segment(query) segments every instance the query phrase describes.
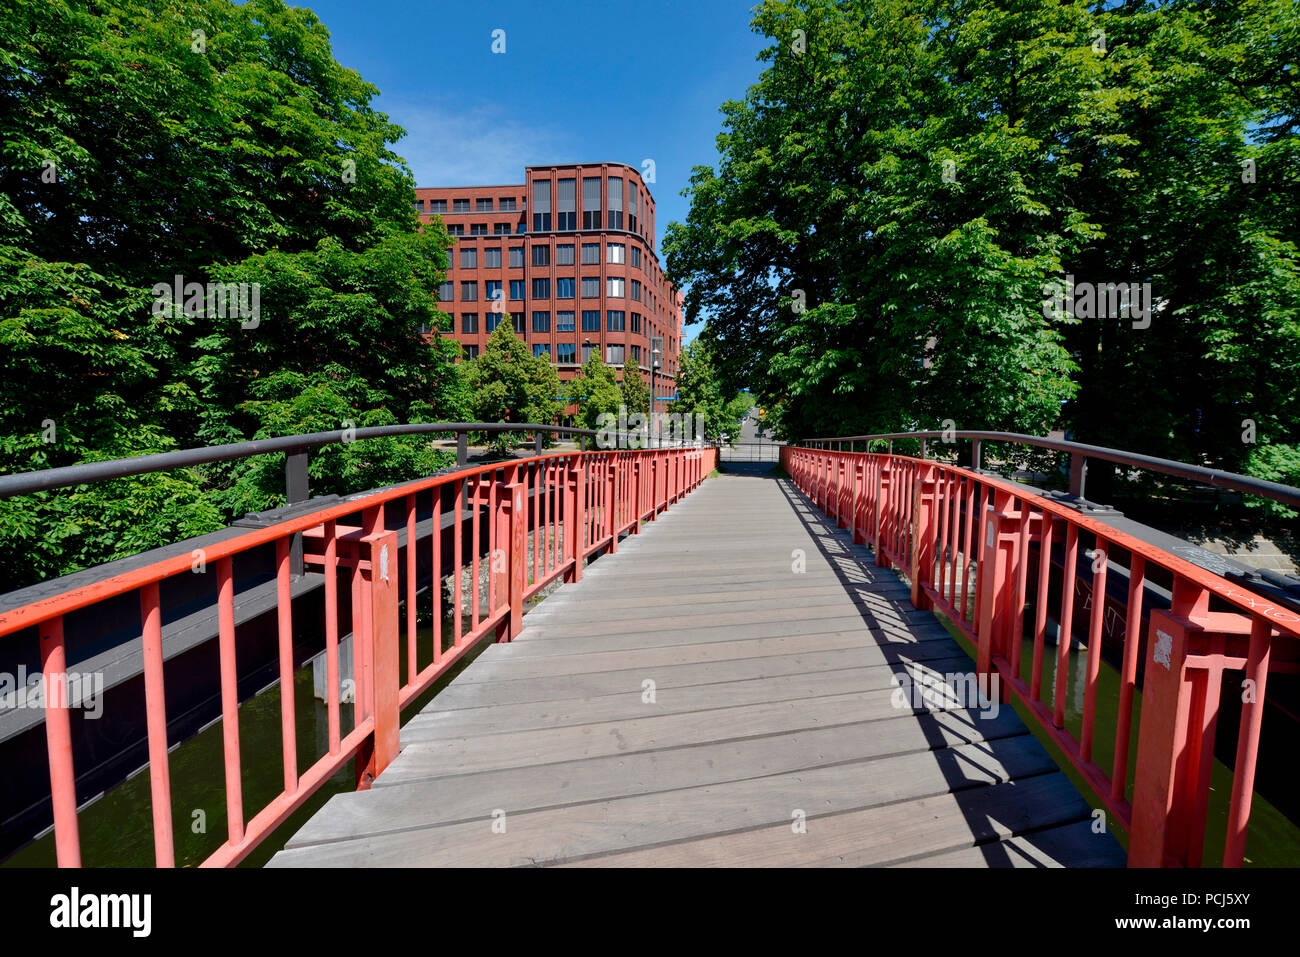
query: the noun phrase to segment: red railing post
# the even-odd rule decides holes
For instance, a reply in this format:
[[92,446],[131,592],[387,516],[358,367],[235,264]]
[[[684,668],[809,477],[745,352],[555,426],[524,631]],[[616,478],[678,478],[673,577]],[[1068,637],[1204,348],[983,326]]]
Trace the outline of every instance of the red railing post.
[[[45,703],[45,721],[50,773],[56,856],[58,867],[81,867],[75,776],[68,697],[65,693],[52,701],[48,692]],[[41,623],[39,631],[44,685],[46,689],[66,689],[68,685],[66,674],[66,649],[62,616]]]
[[[171,867],[175,866],[168,752],[160,598],[160,591],[157,581],[140,588],[146,715],[156,867]],[[283,564],[287,567],[288,542],[285,541]]]
[[977,673],[981,676],[992,676],[996,669],[993,663],[994,656],[1010,659],[1010,643],[1013,632],[1012,615],[1020,612],[1012,607],[1016,563],[1024,557],[1017,554],[1019,543],[1019,513],[1015,510],[1012,495],[999,489],[994,491],[992,498],[986,505],[976,533],[981,535],[981,560],[977,567],[980,605],[976,609],[978,628]]
[[523,498],[523,483],[518,481],[518,466],[508,469],[506,483],[502,487],[496,522],[496,540],[498,548],[505,550],[504,561],[498,563],[498,556],[493,556],[492,572],[499,576],[495,590],[498,596],[507,595],[510,610],[508,616],[497,629],[498,641],[508,642],[518,635],[522,628],[522,608],[527,548],[526,510]]
[[607,552],[611,554],[616,553],[619,534],[618,529],[618,487],[617,482],[618,464],[615,452],[609,452],[606,458],[606,481],[604,511],[605,522],[604,529],[610,540]]
[[875,564],[879,567],[889,568],[891,564],[885,553],[885,536],[888,531],[886,512],[886,505],[891,491],[892,473],[889,463],[882,461],[878,468],[874,516],[874,538],[873,545],[876,555]]
[[925,586],[933,586],[934,576],[934,521],[933,514],[936,498],[936,486],[933,467],[928,467],[914,478],[912,553],[911,558],[912,572],[911,601],[914,607],[921,610],[929,610],[932,606],[932,600],[925,590]]
[[366,761],[362,767],[362,753],[358,754],[359,789],[366,789],[397,755],[400,747],[400,652],[398,618],[399,591],[397,535],[395,531],[381,530],[364,537],[361,544],[367,567],[363,567],[363,587],[368,597],[368,611],[359,643],[354,646],[354,666],[364,647],[364,658],[370,662],[370,674],[366,690],[369,698],[367,712],[375,720],[371,746],[364,751]]
[[[1201,631],[1208,609],[1208,593],[1189,581],[1176,579],[1171,609],[1153,609],[1150,615],[1131,822],[1128,862],[1130,867],[1200,866],[1207,794],[1200,793],[1204,737],[1209,672],[1188,663],[1192,642]],[[1211,720],[1209,746],[1213,744],[1213,724]]]
[[566,502],[565,531],[566,549],[575,564],[565,575],[566,582],[577,582],[583,579],[583,561],[585,549],[586,509],[586,455],[579,455],[570,460],[569,473],[566,483]]

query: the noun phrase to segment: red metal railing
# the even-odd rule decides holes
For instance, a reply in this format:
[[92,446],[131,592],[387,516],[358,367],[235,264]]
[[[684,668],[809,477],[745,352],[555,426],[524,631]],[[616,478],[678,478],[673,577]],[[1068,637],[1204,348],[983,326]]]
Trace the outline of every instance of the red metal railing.
[[[954,466],[899,455],[789,447],[782,450],[782,464],[798,488],[859,543],[872,545],[879,566],[895,566],[911,579],[913,605],[942,612],[977,647],[977,673],[998,679],[1003,701],[1014,694],[1130,834],[1129,866],[1199,866],[1203,859],[1215,735],[1225,672],[1245,672],[1223,863],[1233,868],[1243,863],[1268,673],[1300,671],[1300,615],[1184,560],[1009,481]],[[1073,636],[1076,613],[1087,612],[1082,711],[1077,735],[1067,726],[1066,707],[1072,640],[1058,639],[1052,699],[1044,700],[1044,658],[1052,584],[1058,583],[1060,635]],[[1098,687],[1104,634],[1113,631],[1120,646],[1120,684],[1110,767],[1098,764]],[[1144,663],[1136,769],[1131,785],[1128,779],[1139,661]],[[1128,582],[1121,629],[1116,607],[1107,605],[1107,575],[1124,573]],[[1032,650],[1028,668],[1022,658],[1025,628],[1031,628]],[[1087,549],[1083,575],[1078,577],[1080,545]],[[1062,574],[1052,574],[1058,551]],[[1079,590],[1089,601],[1075,602]]]
[[[358,788],[365,788],[398,754],[401,713],[483,637],[509,641],[520,631],[524,601],[558,578],[580,580],[584,560],[601,549],[616,550],[620,534],[631,533],[699,484],[716,467],[716,448],[566,453],[470,468],[368,494],[206,547],[204,561],[215,569],[228,839],[202,866],[230,866],[239,862],[329,779],[355,757]],[[0,614],[0,638],[37,627],[46,686],[45,715],[57,860],[60,866],[81,866],[69,701],[53,690],[66,686],[65,614],[132,592],[139,594],[155,853],[157,866],[175,865],[159,582],[194,571],[188,553]],[[242,791],[232,561],[235,555],[274,544],[284,789],[247,820]],[[291,594],[291,542],[302,534],[306,566],[324,574],[324,640],[327,678],[328,752],[305,768],[299,768],[294,700],[293,601]],[[417,519],[422,498],[432,519],[428,562],[433,603],[432,661],[419,669],[416,605],[419,562]],[[350,594],[354,681],[352,731],[342,735],[339,649],[340,577]],[[453,641],[444,649],[442,579],[453,575]],[[390,503],[400,503],[406,536],[405,576],[398,576],[399,539]],[[443,507],[454,509],[451,528],[453,567],[443,569]],[[404,652],[400,639],[399,602],[406,601]],[[488,562],[485,588],[480,582],[481,560]],[[466,631],[463,599],[472,607]]]

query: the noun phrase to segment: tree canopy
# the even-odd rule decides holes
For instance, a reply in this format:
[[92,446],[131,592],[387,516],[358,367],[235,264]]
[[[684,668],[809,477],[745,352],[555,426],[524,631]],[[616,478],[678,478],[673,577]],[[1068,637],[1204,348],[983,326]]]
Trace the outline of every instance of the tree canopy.
[[[686,288],[687,321],[708,320],[703,333],[729,386],[749,385],[787,438],[952,426],[1034,432],[1063,427],[1084,441],[1239,468],[1268,467],[1242,435],[1248,419],[1263,444],[1294,442],[1300,431],[1300,95],[1300,9],[1290,0],[1182,0],[1091,4],[1075,0],[767,0],[754,9],[753,28],[771,40],[761,77],[741,101],[726,102],[717,168],[695,168],[687,221],[670,225],[665,246],[670,277]],[[1136,317],[1083,305],[1060,311],[1046,305],[1069,278],[1084,292],[1129,284],[1150,310]]]
[[[6,372],[0,387],[0,469],[10,472],[279,434],[455,416],[463,400],[446,318],[435,306],[449,240],[440,224],[421,229],[412,208],[414,179],[391,145],[405,134],[371,106],[378,89],[333,60],[327,30],[311,11],[272,0],[91,0],[15,0],[0,9],[0,317]],[[283,500],[282,456],[0,501],[0,568],[14,587],[220,526],[239,510],[270,507]],[[313,491],[352,491],[357,483],[396,481],[445,459],[421,439],[353,443],[317,456],[311,470]],[[228,309],[223,290],[254,311]]]

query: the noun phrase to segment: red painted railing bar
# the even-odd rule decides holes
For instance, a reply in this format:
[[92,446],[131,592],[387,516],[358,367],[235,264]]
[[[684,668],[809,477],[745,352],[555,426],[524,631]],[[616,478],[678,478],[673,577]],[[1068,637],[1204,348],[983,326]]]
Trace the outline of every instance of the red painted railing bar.
[[1016,577],[1011,609],[1013,617],[1012,624],[1010,670],[1014,676],[1019,677],[1021,673],[1024,623],[1024,610],[1026,603],[1029,565],[1028,556],[1031,521],[1034,516],[1028,503],[1022,500],[1016,503],[1019,513],[1019,524],[1016,557]]
[[[156,867],[170,867],[175,865],[170,789],[160,601],[158,583],[151,583],[140,590],[140,599],[147,728]],[[288,540],[284,542],[287,557]]]
[[1250,693],[1244,696],[1228,818],[1223,865],[1229,868],[1241,868],[1244,859],[1263,713],[1271,644],[1270,637],[1271,627],[1265,618],[1253,616],[1245,677]]
[[1083,761],[1091,761],[1095,720],[1097,689],[1100,671],[1103,619],[1106,603],[1106,589],[1109,543],[1098,536],[1095,545],[1093,563],[1093,576],[1084,689],[1084,710],[1080,738],[1080,754]]
[[[75,775],[69,706],[66,695],[53,696],[47,693],[45,703],[45,725],[50,772],[54,825],[56,859],[59,867],[81,867],[81,861]],[[62,615],[42,623],[40,627],[40,648],[44,686],[48,689],[67,687],[66,649]]]
[[340,693],[337,576],[338,572],[336,523],[331,520],[323,524],[324,543],[326,669],[329,753],[337,754],[340,747]]
[[294,674],[291,595],[289,557],[289,539],[281,538],[276,543],[279,658],[284,777],[285,791],[291,794],[298,788],[295,703],[294,696]]
[[408,676],[412,680],[418,671],[417,656],[417,605],[416,601],[417,581],[416,514],[416,494],[411,492],[406,498],[407,513],[406,522],[406,616]]
[[471,631],[477,631],[480,619],[480,568],[482,501],[482,486],[483,478],[480,473],[474,477],[474,487],[471,496],[472,525],[471,534],[472,551],[471,570],[471,598],[472,602],[471,621]]
[[1061,608],[1058,624],[1057,654],[1053,722],[1055,727],[1063,729],[1069,669],[1069,656],[1072,644],[1072,629],[1077,556],[1078,526],[1073,523],[1067,525],[1061,600]]
[[1053,516],[1044,511],[1042,520],[1039,547],[1039,570],[1035,600],[1035,621],[1033,639],[1033,657],[1031,667],[1031,696],[1034,701],[1042,701],[1042,682],[1044,662],[1044,648],[1050,586],[1051,564],[1051,553],[1053,545],[1055,520]]
[[1131,733],[1142,618],[1142,605],[1145,583],[1145,560],[1143,556],[1130,553],[1129,587],[1118,706],[1115,757],[1112,774],[1111,798],[1115,800],[1124,800],[1127,781]]
[[463,540],[463,531],[465,500],[468,480],[458,480],[455,484],[453,534],[453,610],[453,647],[460,648],[463,638],[463,602],[462,598]]
[[230,556],[217,560],[219,647],[219,660],[222,706],[222,722],[228,837],[229,843],[236,847],[243,839],[244,830],[237,675],[233,597],[233,564]]

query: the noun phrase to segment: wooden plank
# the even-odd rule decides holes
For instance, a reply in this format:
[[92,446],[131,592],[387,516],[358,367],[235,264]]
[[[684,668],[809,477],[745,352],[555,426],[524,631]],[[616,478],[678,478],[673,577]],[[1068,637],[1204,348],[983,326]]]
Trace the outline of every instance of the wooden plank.
[[[456,680],[428,703],[421,713],[468,708],[489,708],[514,703],[589,698],[622,693],[631,685],[639,688],[646,675],[643,668],[611,671],[554,675],[513,680],[506,677],[489,680]],[[672,688],[748,679],[851,669],[869,666],[862,663],[870,652],[855,647],[843,650],[736,658],[731,660],[656,666],[653,674],[658,688]],[[954,649],[961,650],[951,638],[908,645],[905,651],[879,649],[880,655],[877,665],[905,661],[928,662],[953,656]]]
[[619,690],[612,686],[601,696],[555,701],[509,703],[490,708],[440,709],[422,712],[411,719],[406,727],[442,737],[465,737],[547,727],[558,727],[790,700],[809,699],[861,691],[895,689],[899,672],[906,672],[916,681],[929,674],[971,673],[971,661],[965,654],[924,663],[911,663],[715,683],[678,688],[653,686],[653,696],[648,695],[644,681],[655,681],[655,673],[633,672]]
[[1095,833],[1091,819],[977,846],[928,855],[891,865],[895,867],[998,868],[1126,867],[1126,854],[1117,840],[1108,832]]
[[[392,806],[376,817],[365,804],[352,827],[361,834],[369,827],[385,829],[364,837],[289,847],[272,861],[279,866],[517,866],[564,861],[583,855],[773,825],[789,834],[792,811],[809,805],[819,809],[812,821],[825,821],[925,795],[986,791],[1025,768],[1043,769],[1047,758],[1022,736],[1000,743],[990,755],[979,746],[905,755],[879,761],[859,762],[785,774],[538,811],[512,811],[503,795],[480,794],[475,819],[422,828],[419,808],[412,814],[412,802]],[[505,833],[492,834],[493,811],[505,812]],[[394,819],[405,824],[393,830]]]
[[[913,709],[895,707],[891,689],[797,700],[552,728],[542,728],[493,735],[488,746],[481,737],[441,739],[431,728],[408,725],[402,732],[403,750],[418,747],[431,753],[452,774],[495,768],[559,762],[586,757],[677,747],[687,744],[757,736],[818,727],[881,720],[913,719]],[[991,719],[974,712],[960,712],[976,715],[976,723]],[[1003,708],[997,717],[1009,712]]]
[[[414,779],[379,789],[384,793],[354,792],[331,797],[332,810],[297,833],[288,845],[296,847],[481,819],[488,800],[512,814],[593,803],[638,795],[658,795],[665,811],[694,800],[680,791],[725,784],[724,791],[742,793],[746,789],[735,782],[777,776],[794,789],[819,789],[819,780],[839,781],[838,787],[852,787],[869,777],[877,782],[865,787],[880,787],[892,777],[919,793],[938,793],[963,780],[965,786],[1053,771],[1055,766],[1034,738],[1023,733],[963,745],[960,735],[946,734],[954,748],[936,749],[932,758],[924,748],[901,751],[884,750],[891,739],[897,747],[908,742],[908,735],[874,737],[861,725],[784,735],[769,741],[747,741],[705,745],[683,750],[681,754],[658,752],[580,761],[558,766],[534,766],[434,779]],[[745,777],[736,776],[739,768],[759,769]]]
[[[904,801],[880,807],[823,816],[808,815],[806,833],[794,833],[790,821],[758,829],[575,861],[586,866],[729,867],[869,866],[893,863],[908,858],[966,847],[1085,818],[1091,810],[1064,775],[1058,772],[986,787]],[[538,859],[537,863],[562,863],[557,859]]]
[[[456,681],[477,681],[510,678],[515,679],[656,667],[713,661],[718,662],[747,658],[833,650],[852,650],[860,656],[856,663],[863,667],[885,660],[891,649],[897,655],[919,646],[920,641],[899,639],[891,643],[883,639],[867,645],[859,631],[836,631],[831,633],[756,638],[566,655],[554,655],[529,658],[497,652],[497,646],[487,649]],[[959,647],[950,636],[925,642],[949,642],[953,648]]]

